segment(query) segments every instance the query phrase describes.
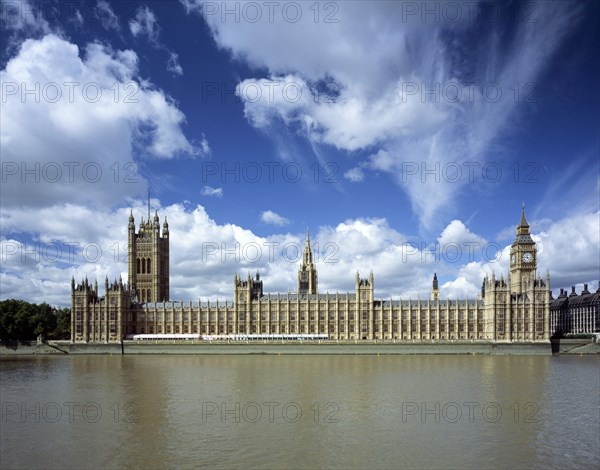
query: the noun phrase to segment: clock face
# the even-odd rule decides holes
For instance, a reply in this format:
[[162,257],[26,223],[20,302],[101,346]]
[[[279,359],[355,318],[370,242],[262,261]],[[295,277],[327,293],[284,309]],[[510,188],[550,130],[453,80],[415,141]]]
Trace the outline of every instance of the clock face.
[[524,253],[522,257],[523,262],[527,263],[531,263],[533,260],[533,255],[530,253]]

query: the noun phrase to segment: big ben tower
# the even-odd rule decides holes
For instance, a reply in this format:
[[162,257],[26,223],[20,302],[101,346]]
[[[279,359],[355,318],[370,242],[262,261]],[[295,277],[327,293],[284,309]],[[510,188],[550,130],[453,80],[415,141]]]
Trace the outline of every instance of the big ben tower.
[[521,218],[516,233],[516,238],[510,249],[511,294],[522,294],[526,289],[525,284],[534,281],[537,266],[536,251],[536,245],[530,234],[530,227],[526,219],[523,202]]

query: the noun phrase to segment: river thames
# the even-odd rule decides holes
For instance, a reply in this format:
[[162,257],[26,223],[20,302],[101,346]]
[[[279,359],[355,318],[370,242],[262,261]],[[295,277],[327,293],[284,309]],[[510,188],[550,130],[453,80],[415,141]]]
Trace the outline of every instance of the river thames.
[[1,358],[0,378],[2,409],[0,440],[1,468],[321,468],[598,468],[600,464],[599,420],[600,356],[298,356],[232,355],[228,356],[82,356]]

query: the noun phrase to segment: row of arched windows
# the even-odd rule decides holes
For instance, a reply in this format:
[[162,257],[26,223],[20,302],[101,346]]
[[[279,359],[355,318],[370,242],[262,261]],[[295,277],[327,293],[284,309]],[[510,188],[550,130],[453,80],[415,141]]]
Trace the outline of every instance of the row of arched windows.
[[151,272],[151,259],[149,258],[138,258],[137,261],[137,273],[140,274],[146,274],[146,273],[150,274]]
[[137,298],[139,302],[150,302],[151,300],[151,289],[137,289]]

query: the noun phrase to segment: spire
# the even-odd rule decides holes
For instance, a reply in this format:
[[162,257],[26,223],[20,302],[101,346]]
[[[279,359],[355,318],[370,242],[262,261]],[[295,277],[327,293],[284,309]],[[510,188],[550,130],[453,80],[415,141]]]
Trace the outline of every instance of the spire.
[[434,273],[433,281],[432,283],[431,300],[434,301],[438,301],[439,299],[439,289],[438,284],[437,273]]
[[516,231],[517,237],[515,243],[533,244],[533,240],[531,239],[530,232],[530,227],[527,221],[525,214],[525,206],[523,201],[522,207],[522,211],[520,221]]
[[529,227],[529,225],[526,219],[525,212],[525,204],[523,200],[522,207],[522,211],[519,227]]
[[153,219],[153,225],[154,229],[158,231],[158,230],[160,226],[158,213],[156,209],[155,208],[155,213]]
[[307,228],[306,235],[305,250],[304,248],[303,263],[307,265],[313,264],[312,263],[312,251],[310,245],[310,239],[308,227]]
[[310,239],[308,227],[307,226],[306,236],[306,240],[301,265],[298,274],[298,294],[317,294],[317,287],[318,283],[317,272],[313,262],[312,252],[310,244]]

